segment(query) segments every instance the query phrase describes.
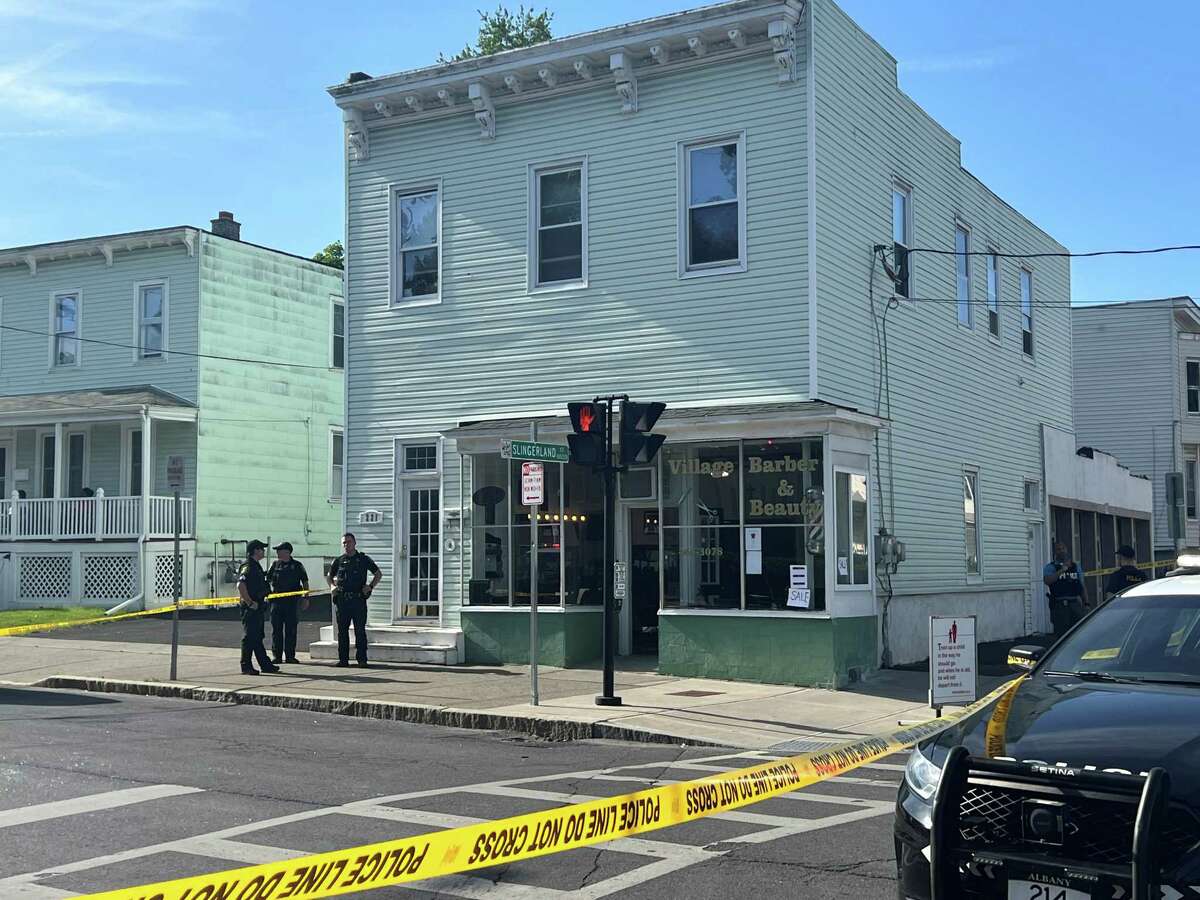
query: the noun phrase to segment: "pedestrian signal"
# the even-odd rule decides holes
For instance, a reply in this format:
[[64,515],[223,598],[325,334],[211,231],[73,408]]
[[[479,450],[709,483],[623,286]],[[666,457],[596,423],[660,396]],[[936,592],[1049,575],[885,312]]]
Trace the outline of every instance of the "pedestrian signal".
[[575,402],[567,404],[574,433],[568,436],[571,458],[573,462],[598,468],[608,464],[606,457],[608,410],[606,403],[594,402]]
[[620,435],[620,460],[622,466],[650,464],[665,440],[664,436],[649,433],[665,410],[667,404],[660,402],[637,402],[626,400],[622,405]]

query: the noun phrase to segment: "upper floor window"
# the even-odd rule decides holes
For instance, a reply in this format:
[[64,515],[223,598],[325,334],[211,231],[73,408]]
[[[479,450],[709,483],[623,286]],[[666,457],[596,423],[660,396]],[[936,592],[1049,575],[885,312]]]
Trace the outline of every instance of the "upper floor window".
[[143,358],[162,358],[166,344],[166,284],[162,282],[140,284],[137,289],[138,319],[138,357]]
[[1187,398],[1187,412],[1194,414],[1200,414],[1200,361],[1189,360],[1186,364]]
[[910,249],[912,245],[913,220],[912,215],[912,193],[910,188],[896,181],[893,185],[892,198],[892,216],[894,251],[894,262],[896,274],[895,290],[897,294],[906,297],[911,297]]
[[345,367],[345,304],[342,297],[332,297],[331,367],[341,369]]
[[965,558],[966,572],[968,576],[977,576],[981,574],[981,539],[979,525],[978,486],[978,471],[966,470],[963,474],[963,483]]
[[56,367],[77,366],[80,362],[80,327],[81,297],[79,292],[56,294],[52,299],[52,313],[51,364]]
[[329,499],[335,501],[341,501],[343,493],[343,480],[345,453],[343,428],[332,428],[330,434],[330,468]]
[[956,266],[957,308],[958,319],[959,323],[968,327],[972,327],[972,314],[970,298],[970,233],[962,224],[955,227],[955,262]]
[[746,228],[745,205],[744,134],[732,138],[681,145],[681,219],[680,276],[697,275],[746,270]]
[[533,170],[531,181],[531,287],[572,284],[586,284],[587,212],[586,199],[586,163]]
[[1020,293],[1022,340],[1022,349],[1025,354],[1032,356],[1034,351],[1033,336],[1033,273],[1026,269],[1020,269]]
[[415,191],[395,191],[393,198],[392,221],[393,249],[392,304],[401,306],[440,302],[441,270],[441,199],[440,185],[431,185]]
[[988,255],[987,262],[987,293],[988,325],[990,334],[999,337],[999,306],[1000,284],[1000,258],[997,253],[993,252]]

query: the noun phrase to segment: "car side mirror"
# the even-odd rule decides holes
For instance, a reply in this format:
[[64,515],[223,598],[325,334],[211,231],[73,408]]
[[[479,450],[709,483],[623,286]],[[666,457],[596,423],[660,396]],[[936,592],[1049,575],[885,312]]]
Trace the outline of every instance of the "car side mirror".
[[1014,671],[1025,672],[1030,671],[1045,654],[1047,648],[1037,645],[1018,645],[1009,649],[1007,656],[1007,663]]

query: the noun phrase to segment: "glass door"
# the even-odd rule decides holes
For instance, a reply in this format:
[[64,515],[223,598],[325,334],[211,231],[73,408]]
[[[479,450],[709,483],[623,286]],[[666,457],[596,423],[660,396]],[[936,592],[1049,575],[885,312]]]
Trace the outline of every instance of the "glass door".
[[401,483],[402,522],[397,571],[397,603],[396,618],[401,619],[438,619],[440,610],[440,493],[437,480],[423,479],[404,479]]

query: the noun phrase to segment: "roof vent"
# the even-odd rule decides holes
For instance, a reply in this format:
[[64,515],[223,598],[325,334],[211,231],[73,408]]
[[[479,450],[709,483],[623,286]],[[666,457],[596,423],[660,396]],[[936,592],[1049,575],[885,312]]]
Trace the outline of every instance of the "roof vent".
[[372,80],[372,76],[364,72],[358,71],[350,73],[347,78],[347,82],[351,84]]
[[241,224],[234,219],[232,212],[226,211],[219,211],[218,218],[211,220],[211,230],[213,234],[236,241],[240,241],[240,232]]

